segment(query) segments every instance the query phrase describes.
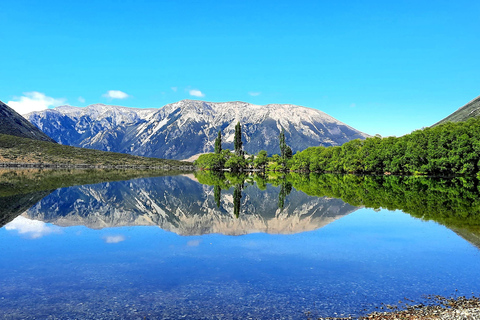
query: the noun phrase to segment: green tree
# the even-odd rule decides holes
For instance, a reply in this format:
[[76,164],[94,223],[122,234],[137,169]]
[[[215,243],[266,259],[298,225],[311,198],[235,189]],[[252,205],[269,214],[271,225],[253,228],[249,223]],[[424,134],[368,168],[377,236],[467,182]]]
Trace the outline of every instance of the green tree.
[[241,170],[239,169],[245,168],[247,164],[246,161],[243,156],[232,155],[225,163],[225,168],[228,168],[232,170],[230,171],[237,172]]
[[266,164],[268,163],[267,153],[268,152],[264,150],[260,150],[258,154],[253,163],[255,168],[262,169],[264,169]]
[[196,166],[203,170],[219,170],[223,169],[225,163],[225,159],[222,154],[206,153],[208,154],[203,154],[199,156],[199,157],[194,163]]
[[283,211],[284,206],[287,195],[289,195],[292,189],[292,184],[289,182],[284,178],[281,184],[279,195],[278,203],[278,207]]
[[214,196],[215,202],[217,206],[217,208],[220,208],[221,192],[221,187],[219,185],[215,185],[214,188]]
[[282,159],[285,159],[286,157],[286,149],[287,147],[285,139],[284,129],[282,127],[282,129],[279,135],[279,139],[280,155]]
[[293,152],[290,146],[287,145],[286,147],[285,154],[285,158],[287,159],[291,159],[293,156]]
[[237,122],[236,126],[235,126],[234,145],[235,154],[238,156],[242,156],[243,154],[242,146],[243,144],[242,140],[241,127],[240,122]]
[[222,137],[221,130],[219,130],[218,133],[217,137],[215,141],[215,147],[214,145],[215,150],[215,154],[220,154],[222,151]]
[[234,188],[233,198],[234,202],[234,214],[237,219],[239,216],[240,211],[241,207],[241,202],[242,194],[243,184],[236,184]]

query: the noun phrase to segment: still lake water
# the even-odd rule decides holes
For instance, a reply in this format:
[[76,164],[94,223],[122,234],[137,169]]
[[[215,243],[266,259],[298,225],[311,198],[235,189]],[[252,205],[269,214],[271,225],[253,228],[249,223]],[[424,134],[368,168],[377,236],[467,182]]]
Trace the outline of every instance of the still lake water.
[[74,319],[128,318],[137,319],[305,319],[318,317],[347,315],[358,316],[387,304],[397,304],[408,299],[420,302],[428,295],[456,296],[480,294],[480,252],[474,239],[476,235],[455,228],[456,232],[436,222],[422,220],[400,211],[375,210],[351,205],[338,198],[310,196],[290,185],[275,183],[257,187],[258,183],[241,181],[240,199],[233,186],[223,184],[223,189],[199,183],[193,175],[136,179],[56,189],[39,200],[29,195],[32,207],[0,228],[0,314],[7,319],[47,318]]

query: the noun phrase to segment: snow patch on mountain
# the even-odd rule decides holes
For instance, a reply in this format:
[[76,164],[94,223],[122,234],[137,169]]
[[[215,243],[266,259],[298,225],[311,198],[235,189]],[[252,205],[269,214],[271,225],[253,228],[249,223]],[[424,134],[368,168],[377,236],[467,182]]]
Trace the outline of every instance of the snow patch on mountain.
[[210,152],[214,150],[214,142],[218,131],[222,130],[223,148],[232,148],[236,122],[242,123],[242,134],[245,150],[249,153],[255,153],[263,149],[270,154],[279,153],[278,138],[280,131],[284,128],[287,142],[295,152],[311,146],[322,146],[340,145],[350,140],[358,138],[362,139],[368,136],[319,110],[288,104],[270,104],[262,106],[239,101],[231,102],[207,102],[195,100],[183,100],[157,109],[141,109],[97,104],[82,108],[65,106],[28,114],[27,119],[54,139],[63,144],[155,157],[177,159],[185,159],[199,153]]

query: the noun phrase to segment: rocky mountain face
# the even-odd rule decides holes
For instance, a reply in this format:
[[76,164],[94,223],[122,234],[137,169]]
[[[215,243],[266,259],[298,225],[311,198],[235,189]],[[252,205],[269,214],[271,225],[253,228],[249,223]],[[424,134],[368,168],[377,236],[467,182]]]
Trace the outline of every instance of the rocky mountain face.
[[433,125],[434,126],[435,126],[448,122],[456,122],[465,121],[469,119],[469,118],[476,117],[480,116],[480,96],[479,96],[457,110],[445,118]]
[[56,142],[48,136],[14,110],[4,103],[0,101],[0,134],[4,134],[44,141]]
[[242,191],[241,206],[239,217],[235,217],[234,210],[233,190],[222,191],[219,208],[215,203],[213,187],[202,185],[185,176],[162,177],[79,186],[59,189],[43,199],[25,213],[24,217],[63,226],[83,225],[96,229],[109,227],[130,226],[157,226],[181,235],[197,235],[215,233],[238,235],[259,232],[287,234],[313,230],[317,229],[358,209],[338,199],[312,197],[294,190],[286,197],[284,209],[277,208],[279,189],[269,185],[265,191],[249,185]]
[[261,106],[242,102],[215,103],[189,100],[184,100],[156,109],[139,109],[97,104],[82,108],[65,106],[28,114],[27,119],[44,132],[62,144],[126,153],[143,156],[171,159],[186,159],[196,154],[213,151],[215,139],[219,130],[223,131],[223,149],[233,149],[234,127],[239,120],[242,125],[242,132],[245,150],[249,153],[256,153],[264,148],[270,154],[279,153],[278,138],[280,131],[284,128],[287,143],[294,152],[313,146],[335,146],[357,138],[364,139],[367,135],[337,120],[321,111],[300,106],[273,104]]

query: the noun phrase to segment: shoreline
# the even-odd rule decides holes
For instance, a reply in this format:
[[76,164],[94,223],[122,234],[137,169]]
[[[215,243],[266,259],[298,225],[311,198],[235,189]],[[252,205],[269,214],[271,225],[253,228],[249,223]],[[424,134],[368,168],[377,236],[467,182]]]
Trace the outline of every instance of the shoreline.
[[[476,296],[469,298],[464,296],[453,298],[446,298],[439,296],[427,297],[431,302],[428,304],[421,304],[408,306],[403,310],[394,310],[398,307],[386,305],[385,308],[393,310],[382,312],[376,311],[369,314],[367,316],[359,317],[359,320],[398,320],[402,319],[407,320],[419,320],[423,319],[434,320],[476,320],[480,319],[480,297]],[[339,320],[342,318],[330,318]]]
[[89,164],[76,164],[54,163],[38,163],[16,162],[0,162],[0,168],[12,169],[19,168],[27,168],[50,169],[138,169],[161,170],[168,171],[172,170],[187,171],[195,171],[196,167],[193,165],[177,165],[179,166],[171,165],[126,165],[128,164],[120,165]]

